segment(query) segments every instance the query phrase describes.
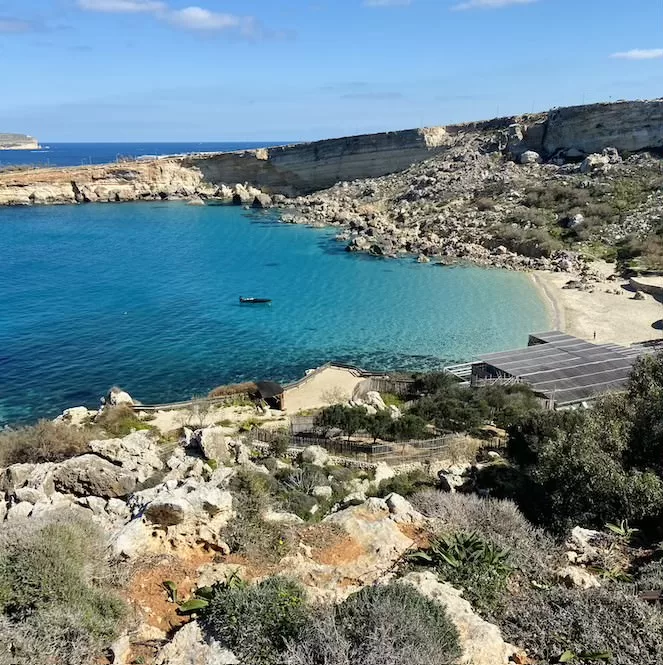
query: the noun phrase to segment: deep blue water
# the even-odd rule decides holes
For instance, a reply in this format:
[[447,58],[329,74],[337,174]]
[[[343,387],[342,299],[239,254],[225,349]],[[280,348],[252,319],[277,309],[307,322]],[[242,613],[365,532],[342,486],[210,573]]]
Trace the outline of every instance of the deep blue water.
[[114,162],[119,158],[178,154],[194,152],[222,152],[273,146],[278,144],[270,142],[204,142],[170,143],[57,143],[41,142],[42,150],[36,151],[21,150],[9,151],[0,151],[0,168],[10,165],[75,166],[86,164],[102,164]]
[[[0,263],[0,423],[27,421],[57,414],[64,408],[81,404],[93,406],[111,385],[118,384],[146,403],[188,398],[221,384],[250,379],[293,380],[306,370],[330,360],[352,362],[368,368],[429,370],[485,352],[525,345],[528,332],[550,326],[546,309],[526,274],[503,271],[418,264],[412,259],[386,260],[346,253],[330,231],[279,224],[272,213],[249,212],[237,207],[192,207],[180,202],[0,208],[2,255]],[[240,306],[239,295],[273,297],[273,306]]]

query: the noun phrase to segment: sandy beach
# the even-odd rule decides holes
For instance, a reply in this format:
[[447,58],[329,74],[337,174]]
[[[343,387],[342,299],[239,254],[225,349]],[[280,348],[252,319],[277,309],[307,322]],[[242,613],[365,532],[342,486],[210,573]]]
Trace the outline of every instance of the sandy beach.
[[563,289],[566,283],[579,277],[573,274],[536,271],[532,273],[533,280],[550,306],[555,328],[587,340],[599,343],[612,343],[627,344],[647,340],[663,338],[663,332],[656,323],[663,319],[663,304],[650,295],[644,294],[644,300],[633,300],[634,291],[625,279],[607,279],[614,273],[614,265],[599,261],[592,264],[592,269],[601,274],[601,280],[591,286],[591,290]]

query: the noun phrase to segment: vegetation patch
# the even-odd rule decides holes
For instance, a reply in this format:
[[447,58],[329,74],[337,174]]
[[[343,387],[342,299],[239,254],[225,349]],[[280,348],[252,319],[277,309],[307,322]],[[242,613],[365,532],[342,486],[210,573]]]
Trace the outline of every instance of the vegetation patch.
[[296,639],[290,642],[286,660],[287,665],[405,665],[452,665],[461,654],[457,631],[441,606],[421,595],[418,591],[404,584],[393,583],[388,585],[365,588],[331,610],[322,611],[310,618]]
[[0,433],[0,468],[17,463],[28,463],[59,462],[69,458],[89,452],[90,433],[67,424],[45,420],[41,420],[36,425],[23,427],[13,430],[7,430]]
[[149,431],[155,428],[139,418],[131,407],[125,404],[115,406],[104,409],[96,420],[96,424],[114,437],[121,438],[135,431],[145,430]]
[[112,592],[110,571],[103,548],[104,537],[93,524],[66,516],[49,515],[47,519],[33,519],[18,526],[5,525],[0,533],[0,663],[18,665],[79,665],[84,662],[94,662],[117,635],[125,616],[125,606]]

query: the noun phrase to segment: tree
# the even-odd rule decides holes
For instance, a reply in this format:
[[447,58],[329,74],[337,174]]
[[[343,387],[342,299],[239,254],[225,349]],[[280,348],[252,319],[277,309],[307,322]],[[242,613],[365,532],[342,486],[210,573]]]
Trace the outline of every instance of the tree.
[[322,410],[315,420],[315,426],[328,432],[330,429],[339,429],[346,435],[349,440],[352,435],[367,425],[368,415],[363,407],[349,407],[341,405],[333,405]]
[[394,421],[388,411],[384,410],[381,410],[372,415],[367,415],[365,427],[367,431],[373,438],[373,443],[376,443],[378,438],[383,439],[387,438],[392,430]]
[[394,440],[401,441],[406,441],[426,438],[427,433],[426,428],[426,422],[419,416],[412,414],[405,414],[400,418],[393,421],[391,431]]

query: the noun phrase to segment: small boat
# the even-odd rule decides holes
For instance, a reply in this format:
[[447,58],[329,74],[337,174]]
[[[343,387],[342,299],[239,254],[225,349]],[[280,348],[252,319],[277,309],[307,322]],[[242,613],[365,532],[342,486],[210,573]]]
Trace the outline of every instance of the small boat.
[[264,298],[244,297],[240,297],[239,300],[241,304],[271,304],[273,300]]

